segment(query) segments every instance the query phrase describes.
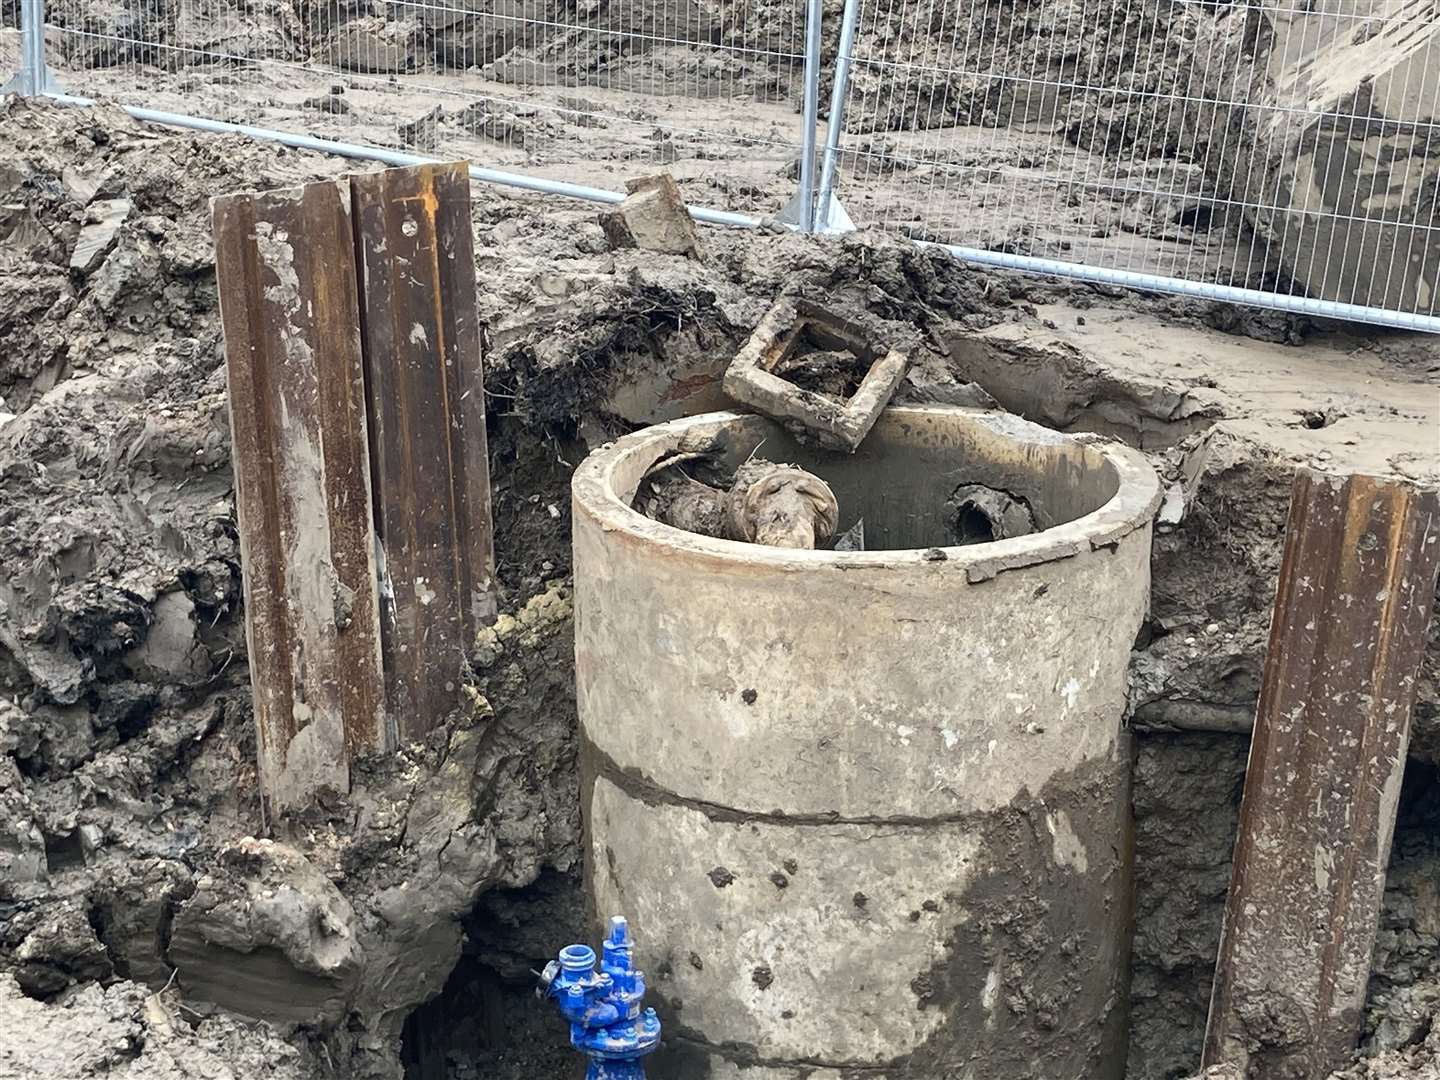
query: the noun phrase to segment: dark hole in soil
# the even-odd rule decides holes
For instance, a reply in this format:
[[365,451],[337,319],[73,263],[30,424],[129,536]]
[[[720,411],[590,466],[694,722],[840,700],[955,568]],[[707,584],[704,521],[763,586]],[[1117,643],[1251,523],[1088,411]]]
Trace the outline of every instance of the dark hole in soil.
[[84,865],[84,852],[78,828],[63,836],[45,833],[44,838],[47,864],[51,873],[64,869]]
[[13,759],[21,775],[31,780],[42,780],[46,775],[47,771],[43,755],[38,752],[30,756],[14,756]]
[[1334,424],[1339,417],[1339,414],[1329,410],[1305,410],[1300,413],[1302,423],[1305,428],[1313,430],[1323,429]]
[[28,670],[17,661],[12,653],[0,643],[0,690],[13,695],[18,695],[28,692],[31,687]]
[[510,980],[470,951],[471,942],[452,971],[440,995],[413,1011],[402,1028],[401,1057],[406,1080],[531,1080],[538,1077],[566,1077],[580,1074],[584,1061],[568,1045],[568,1028],[549,1006],[534,996],[534,979]]
[[536,973],[565,945],[586,940],[583,900],[577,878],[548,869],[528,888],[487,893],[464,920],[465,936],[460,957],[440,994],[411,1013],[402,1029],[401,1058],[407,1080],[535,1080],[542,1077],[566,1078],[583,1075],[584,1060],[569,1047],[568,1028],[551,1005],[536,998]]
[[1198,231],[1206,231],[1210,229],[1212,224],[1212,208],[1207,206],[1193,206],[1182,211],[1178,218],[1178,223],[1183,226],[1191,227]]
[[1414,856],[1430,852],[1440,852],[1440,766],[1430,762],[1411,758],[1406,762],[1397,814],[1395,853],[1398,857]]
[[1385,959],[1371,972],[1364,1035],[1375,1034],[1377,1021],[1390,1029],[1385,1037],[1396,1045],[1417,1045],[1427,1039],[1434,1022],[1423,1010],[1417,1011],[1394,1005],[1414,989],[1434,982],[1440,974],[1440,959],[1436,955],[1426,915],[1433,894],[1437,860],[1440,856],[1440,769],[1435,764],[1411,758],[1406,763],[1398,807],[1392,850],[1386,878],[1386,898],[1378,929],[1376,953]]
[[453,1075],[464,1076],[467,1063],[473,1069],[478,1060],[503,1052],[505,1037],[504,1015],[506,1011],[503,986],[497,972],[468,955],[463,955],[449,976],[441,994],[412,1012],[403,1026],[401,1058],[407,1080],[446,1080]]
[[148,727],[153,711],[151,703],[147,701],[128,705],[122,708],[115,726],[119,742],[127,742],[141,735]]

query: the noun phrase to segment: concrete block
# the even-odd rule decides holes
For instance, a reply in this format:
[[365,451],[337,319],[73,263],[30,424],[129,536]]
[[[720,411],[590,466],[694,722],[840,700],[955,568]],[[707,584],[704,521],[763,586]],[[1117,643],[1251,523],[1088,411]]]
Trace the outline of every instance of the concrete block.
[[162,595],[156,600],[151,613],[151,622],[143,641],[126,656],[127,666],[139,673],[149,673],[183,682],[199,677],[208,662],[208,657],[197,641],[197,626],[194,615],[194,603],[184,591],[176,590]]
[[87,210],[86,221],[82,227],[71,255],[70,268],[85,275],[97,270],[114,245],[120,229],[130,212],[132,203],[126,199],[113,199],[92,203]]
[[[863,327],[811,303],[784,298],[775,303],[726,371],[723,389],[733,399],[781,422],[792,432],[805,434],[824,447],[852,452],[858,448],[903,379],[908,366],[908,355],[883,346]],[[811,348],[849,354],[869,366],[858,388],[843,403],[831,396],[812,392],[775,373],[785,361]]]
[[424,49],[421,26],[412,22],[389,22],[382,18],[369,17],[354,20],[336,30],[331,38],[317,50],[320,58],[342,70],[368,74],[391,74],[412,72],[417,69]]
[[696,229],[674,180],[668,173],[627,181],[628,198],[615,209],[601,214],[599,222],[612,249],[634,247],[663,253],[684,255],[697,259],[702,257],[702,249]]

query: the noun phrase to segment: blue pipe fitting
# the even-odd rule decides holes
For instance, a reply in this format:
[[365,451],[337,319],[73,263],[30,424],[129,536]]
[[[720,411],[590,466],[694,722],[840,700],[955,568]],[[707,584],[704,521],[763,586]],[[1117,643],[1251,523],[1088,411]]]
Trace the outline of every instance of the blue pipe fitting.
[[584,944],[567,945],[542,973],[538,994],[553,1003],[570,1024],[571,1045],[590,1060],[585,1080],[645,1080],[641,1059],[656,1049],[660,1043],[661,1024],[653,1008],[640,1009],[646,990],[643,973],[633,968],[633,944],[625,917],[616,916],[609,919],[609,930],[603,943],[600,970],[595,971],[595,950]]

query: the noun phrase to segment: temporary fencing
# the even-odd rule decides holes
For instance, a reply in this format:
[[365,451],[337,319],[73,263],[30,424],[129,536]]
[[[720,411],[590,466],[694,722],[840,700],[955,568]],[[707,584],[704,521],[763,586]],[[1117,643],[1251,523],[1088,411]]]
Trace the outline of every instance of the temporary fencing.
[[703,221],[752,226],[768,214],[807,232],[879,227],[990,265],[1440,332],[1440,0],[1321,0],[1239,5],[1190,0],[854,0],[568,0],[50,0],[12,0],[0,48],[18,92],[116,101],[143,119],[246,134],[386,161],[465,157],[475,178],[608,203],[623,199],[625,179],[662,169],[675,173]]

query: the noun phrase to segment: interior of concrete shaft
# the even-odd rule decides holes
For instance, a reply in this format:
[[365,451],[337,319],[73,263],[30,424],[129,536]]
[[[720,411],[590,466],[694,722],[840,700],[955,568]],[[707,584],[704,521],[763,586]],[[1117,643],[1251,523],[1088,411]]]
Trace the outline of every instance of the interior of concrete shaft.
[[[722,475],[733,473],[740,464],[761,454],[801,467],[823,479],[834,492],[840,506],[837,535],[863,523],[866,550],[930,549],[1000,539],[1066,524],[1102,508],[1116,493],[1121,482],[1115,467],[1101,451],[1075,441],[1048,437],[1043,431],[994,414],[972,423],[962,414],[910,412],[895,414],[878,424],[855,453],[827,451],[795,438],[780,425],[753,418],[728,425],[721,436],[698,428],[688,431],[684,445],[701,445],[713,439],[712,452],[704,455],[704,469]],[[661,440],[653,445],[654,460],[636,457],[648,476],[675,448]],[[1016,513],[1026,526],[1015,526]]]

